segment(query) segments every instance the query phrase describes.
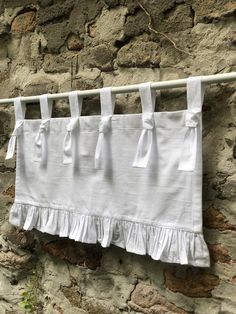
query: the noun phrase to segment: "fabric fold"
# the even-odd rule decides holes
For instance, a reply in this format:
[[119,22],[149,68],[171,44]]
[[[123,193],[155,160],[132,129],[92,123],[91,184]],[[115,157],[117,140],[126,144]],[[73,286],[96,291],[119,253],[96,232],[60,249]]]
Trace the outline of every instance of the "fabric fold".
[[129,252],[143,255],[148,254],[155,260],[160,260],[164,262],[186,264],[201,267],[209,267],[209,253],[202,234],[176,228],[170,228],[137,222],[133,221],[121,220],[110,217],[93,216],[80,214],[72,211],[47,207],[43,207],[26,204],[14,203],[10,212],[10,222],[17,226],[22,227],[26,230],[36,229],[51,234],[57,234],[62,237],[67,236],[76,241],[80,241],[86,243],[93,243],[100,242],[103,247],[108,247],[111,243],[124,248]]
[[133,167],[146,168],[148,163],[151,152],[153,140],[154,117],[153,113],[144,113],[142,116],[143,128],[142,132],[140,136],[135,156],[133,164]]
[[99,134],[97,143],[95,151],[95,169],[99,169],[101,167],[102,151],[103,146],[106,135],[109,131],[111,129],[111,125],[112,115],[107,115],[109,116],[102,116],[101,119],[99,126]]
[[73,131],[78,127],[79,121],[79,117],[75,117],[77,118],[71,118],[69,123],[66,128],[67,131],[64,139],[63,146],[63,163],[66,164],[71,164],[72,162],[72,143]]
[[179,163],[178,170],[187,171],[193,171],[195,170],[196,162],[197,151],[198,135],[198,131],[197,127],[199,124],[200,120],[199,113],[198,113],[187,111],[186,114],[185,120],[185,124],[187,128],[184,138],[182,148],[180,155],[180,159]]
[[7,160],[13,158],[15,150],[16,144],[16,139],[21,133],[22,135],[23,125],[24,121],[23,120],[20,120],[16,121],[14,130],[9,141],[7,152],[5,159]]
[[50,119],[45,119],[41,121],[40,127],[37,135],[35,139],[35,156],[34,161],[41,162],[43,165],[46,161],[47,157],[47,134],[49,130],[49,127]]
[[200,76],[190,77],[187,80],[187,103],[188,109],[185,114],[185,121],[186,131],[184,137],[179,159],[178,170],[185,171],[195,171],[196,167],[197,156],[198,142],[202,139],[200,139],[202,127],[201,124],[201,119],[202,103],[203,103],[205,87]]

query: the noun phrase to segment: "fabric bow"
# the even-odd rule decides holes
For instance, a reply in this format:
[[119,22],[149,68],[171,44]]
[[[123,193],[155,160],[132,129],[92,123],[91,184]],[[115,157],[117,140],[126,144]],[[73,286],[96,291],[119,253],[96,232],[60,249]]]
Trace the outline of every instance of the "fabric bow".
[[152,113],[143,113],[142,118],[143,129],[140,137],[139,140],[134,161],[132,166],[135,167],[146,168],[146,167],[148,163],[151,152],[153,140],[154,119],[154,114]]
[[189,171],[193,171],[195,170],[196,162],[197,146],[198,138],[198,131],[197,127],[199,124],[199,114],[196,112],[187,111],[185,118],[185,123],[186,127],[188,127],[186,132],[184,138],[182,149],[180,156],[179,167],[178,165],[178,170]]
[[111,126],[111,123],[112,115],[107,115],[109,116],[102,116],[101,119],[99,126],[99,135],[97,144],[95,152],[95,169],[97,169],[100,167],[101,161],[102,150],[104,138],[106,133],[110,130]]
[[72,138],[73,130],[78,126],[79,118],[80,117],[74,117],[76,118],[71,118],[69,123],[66,128],[67,130],[67,132],[64,139],[63,148],[63,163],[66,164],[71,164],[72,162]]
[[46,136],[47,132],[49,129],[49,123],[50,119],[45,119],[41,121],[41,124],[37,135],[35,139],[35,149],[36,147],[35,154],[35,161],[39,161],[44,164],[46,160],[47,154],[47,149],[46,144],[47,146],[46,140]]
[[24,121],[23,120],[20,120],[16,121],[14,129],[12,134],[8,145],[7,154],[5,158],[6,160],[9,159],[13,158],[15,150],[16,144],[16,138],[21,134],[23,129],[23,125]]

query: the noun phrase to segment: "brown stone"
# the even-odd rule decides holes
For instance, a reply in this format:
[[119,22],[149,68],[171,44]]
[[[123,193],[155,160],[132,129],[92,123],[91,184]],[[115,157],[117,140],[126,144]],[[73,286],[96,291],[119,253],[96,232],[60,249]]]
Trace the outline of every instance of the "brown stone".
[[225,263],[229,263],[231,259],[231,257],[228,253],[228,251],[225,247],[220,244],[209,244],[208,246],[210,254],[210,255],[212,262],[216,263],[217,262]]
[[84,45],[84,41],[81,38],[80,39],[78,35],[72,34],[71,34],[68,39],[67,42],[67,46],[69,50],[78,50],[78,51],[82,49],[83,49]]
[[19,247],[25,249],[25,248],[32,249],[35,245],[35,239],[33,234],[31,231],[27,231],[16,228],[12,229],[14,230],[8,230],[10,231],[6,233],[6,237],[10,242]]
[[212,206],[203,211],[203,216],[204,226],[210,229],[217,229],[221,231],[228,230],[232,230],[236,231],[236,226],[232,224],[230,224],[225,216],[217,209]]
[[11,31],[14,33],[23,33],[31,31],[34,31],[36,24],[36,12],[37,11],[34,10],[30,11],[20,14],[14,18],[14,19],[11,26]]
[[212,274],[204,272],[204,270],[191,268],[182,269],[182,274],[177,273],[177,268],[174,267],[169,269],[164,272],[165,280],[165,284],[167,288],[174,292],[178,292],[183,294],[189,297],[212,297],[211,291],[217,286],[218,286],[220,281],[218,277]]
[[78,290],[78,288],[77,286],[72,284],[72,285],[68,287],[64,286],[61,286],[60,289],[63,293],[67,299],[68,299],[72,306],[79,307],[81,306],[81,294]]
[[101,251],[98,250],[95,245],[84,244],[68,239],[60,239],[53,242],[46,243],[42,243],[42,249],[46,252],[52,255],[61,259],[77,265],[84,266],[90,269],[94,270],[100,266],[100,261],[102,256]]
[[82,307],[86,312],[84,313],[95,314],[120,314],[121,312],[111,304],[105,300],[99,300],[99,298],[83,297],[82,300]]
[[151,314],[174,313],[178,314],[176,313],[182,314],[186,313],[183,309],[179,308],[172,303],[170,302],[164,297],[153,287],[147,284],[143,283],[138,283],[135,288],[131,295],[131,299],[128,303],[128,304],[133,310],[147,314]]
[[11,185],[13,186],[8,187],[7,189],[3,191],[3,195],[5,195],[13,199],[14,199],[15,195],[15,186]]

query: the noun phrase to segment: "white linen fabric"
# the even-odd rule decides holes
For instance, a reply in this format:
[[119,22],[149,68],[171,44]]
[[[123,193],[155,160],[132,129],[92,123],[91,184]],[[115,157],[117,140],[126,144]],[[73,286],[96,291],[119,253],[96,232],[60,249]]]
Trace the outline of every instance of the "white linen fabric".
[[129,114],[119,115],[113,114],[115,101],[110,88],[101,88],[101,116],[80,116],[82,103],[82,99],[77,97],[76,92],[71,92],[69,99],[72,118],[51,118],[51,105],[46,94],[40,97],[42,119],[32,120],[24,120],[24,106],[18,97],[15,101],[16,126],[9,144],[8,158],[13,156],[16,137],[17,143],[16,195],[10,213],[10,222],[27,230],[34,229],[88,243],[100,242],[103,247],[113,244],[137,254],[147,254],[156,260],[205,267],[209,266],[209,254],[202,232],[202,153],[201,134],[202,130],[201,113],[203,90],[200,76],[187,79],[187,97],[188,109],[174,112],[154,112],[155,96],[149,83],[140,84],[140,92],[143,114]]

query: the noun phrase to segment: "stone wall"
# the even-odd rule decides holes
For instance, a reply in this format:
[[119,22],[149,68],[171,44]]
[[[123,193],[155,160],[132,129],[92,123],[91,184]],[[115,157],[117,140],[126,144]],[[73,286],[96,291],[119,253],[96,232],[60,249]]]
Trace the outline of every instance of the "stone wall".
[[[15,160],[6,162],[4,158],[8,140],[14,124],[14,114],[12,105],[0,106],[0,313],[22,313],[26,310],[33,313],[82,313],[100,314],[131,313],[157,314],[162,313],[197,313],[201,314],[236,313],[236,101],[235,82],[207,86],[203,115],[204,175],[204,233],[211,255],[211,267],[207,269],[170,265],[155,261],[148,257],[131,254],[115,247],[104,249],[95,245],[85,245],[34,231],[26,232],[8,225],[8,213],[14,197]],[[148,0],[106,0],[102,1],[88,0],[33,0],[4,1],[0,0],[0,98],[64,91],[95,88],[159,80],[176,79],[198,74],[211,74],[236,71],[236,24],[235,19],[236,5],[234,0],[169,0],[163,1]],[[186,106],[185,89],[163,90],[158,95],[159,111],[180,109]],[[131,113],[140,112],[139,94],[117,95],[116,113]],[[99,113],[99,98],[86,98],[83,114]],[[55,105],[53,113],[55,117],[68,115],[68,104],[59,100]],[[39,105],[28,105],[27,117],[39,117]]]

